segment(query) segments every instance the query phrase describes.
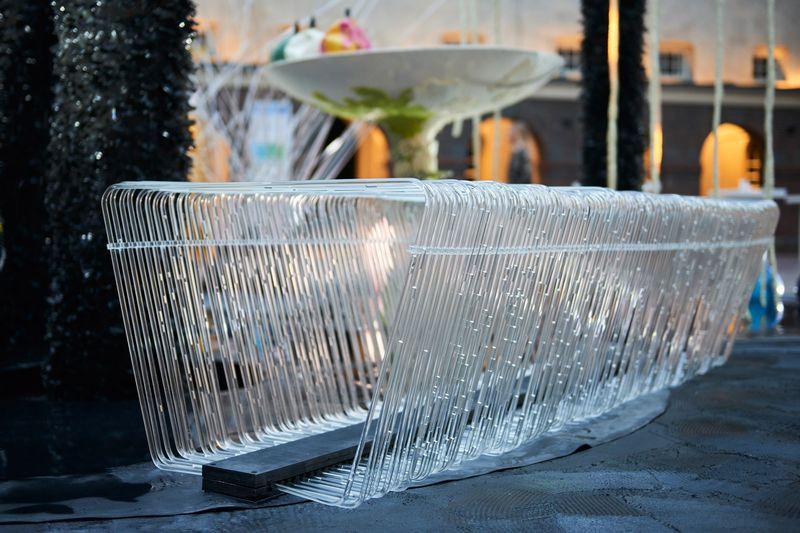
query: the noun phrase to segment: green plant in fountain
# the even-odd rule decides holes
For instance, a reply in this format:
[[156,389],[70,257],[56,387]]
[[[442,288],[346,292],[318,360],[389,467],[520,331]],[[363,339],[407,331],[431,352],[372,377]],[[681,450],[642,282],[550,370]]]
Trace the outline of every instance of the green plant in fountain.
[[394,97],[379,89],[368,87],[356,87],[352,89],[356,97],[337,102],[318,91],[314,93],[314,97],[322,110],[333,115],[348,119],[364,119],[375,123],[382,128],[388,137],[395,176],[441,177],[437,167],[435,139],[430,138],[426,126],[433,113],[423,106],[413,102],[413,90],[409,87]]
[[323,110],[329,113],[343,118],[354,119],[373,119],[390,133],[403,138],[410,138],[421,133],[424,128],[425,123],[433,114],[423,106],[412,102],[413,92],[412,88],[406,88],[396,97],[391,97],[382,90],[368,87],[356,87],[352,89],[358,98],[345,98],[343,102],[336,102],[318,91],[313,94]]

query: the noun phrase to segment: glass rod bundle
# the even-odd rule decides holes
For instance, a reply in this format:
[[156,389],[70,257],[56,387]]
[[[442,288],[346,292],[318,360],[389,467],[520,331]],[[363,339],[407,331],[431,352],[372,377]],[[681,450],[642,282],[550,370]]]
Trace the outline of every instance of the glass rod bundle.
[[364,422],[361,444],[352,462],[280,483],[278,489],[328,504],[351,507],[484,454],[501,454],[562,425],[595,416],[643,394],[678,384],[726,360],[778,216],[772,201],[737,202],[592,189],[406,179],[260,184],[123,183],[108,189],[102,204],[150,450],[157,467],[198,474],[202,464]]

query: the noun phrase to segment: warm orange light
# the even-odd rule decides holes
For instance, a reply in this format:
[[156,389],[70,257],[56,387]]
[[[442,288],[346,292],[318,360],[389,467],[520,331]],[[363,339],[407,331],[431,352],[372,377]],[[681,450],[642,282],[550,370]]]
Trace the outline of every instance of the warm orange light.
[[355,156],[355,174],[357,178],[385,178],[390,177],[389,168],[390,153],[387,140],[382,131],[376,126],[367,125],[360,139],[358,149]]
[[[753,159],[748,155],[748,147],[751,142],[751,136],[746,130],[739,126],[731,123],[722,123],[719,128],[719,186],[722,191],[739,189],[743,184],[755,189],[759,188],[758,182],[762,164],[760,156]],[[701,172],[700,181],[700,194],[706,196],[712,194],[713,184],[713,132],[708,134],[701,148],[700,157]]]
[[609,10],[608,46],[608,56],[609,66],[615,69],[618,63],[619,49],[619,14],[618,5],[616,0],[611,0]]
[[[644,155],[644,159],[647,165],[647,174],[645,180],[647,184],[654,180],[654,176],[660,176],[663,153],[663,132],[661,124],[655,124],[650,145],[646,150]],[[660,187],[656,190],[660,191]]]
[[655,164],[656,168],[660,175],[663,152],[663,132],[661,124],[657,124],[655,128],[654,135],[652,142],[652,147],[655,159]]
[[[494,165],[493,156],[495,152],[494,148],[495,134],[495,121],[493,117],[482,120],[480,125],[481,143],[481,162],[480,166],[481,174],[477,179],[484,180],[492,180],[492,169]],[[500,142],[497,153],[499,159],[497,180],[501,182],[506,182],[511,156],[512,148],[510,140],[513,121],[506,117],[500,119],[498,138]]]
[[[449,30],[441,33],[440,41],[442,44],[453,45],[458,45],[462,43],[461,36],[462,38],[462,30]],[[487,42],[487,38],[485,34],[481,32],[465,32],[464,41],[467,44],[484,44]]]
[[212,127],[196,113],[191,113],[192,123],[190,130],[193,140],[193,144],[188,153],[193,160],[193,164],[188,179],[195,182],[223,182],[230,181],[230,160],[231,147],[225,137]]
[[610,0],[609,4],[608,49],[609,83],[608,119],[606,137],[606,146],[607,188],[616,189],[618,184],[617,167],[617,130],[619,87],[618,59],[619,37],[619,21],[618,0]]
[[[495,121],[492,116],[483,120],[480,125],[481,145],[481,159],[479,180],[493,180],[492,174],[495,134]],[[511,134],[514,121],[504,116],[500,119],[499,136],[499,148],[497,152],[499,159],[497,181],[504,183],[508,181],[508,174],[513,148],[511,140]],[[531,160],[531,183],[541,183],[541,177],[540,164],[541,158],[539,146],[533,135],[526,135],[525,141]],[[476,179],[473,174],[472,179]]]

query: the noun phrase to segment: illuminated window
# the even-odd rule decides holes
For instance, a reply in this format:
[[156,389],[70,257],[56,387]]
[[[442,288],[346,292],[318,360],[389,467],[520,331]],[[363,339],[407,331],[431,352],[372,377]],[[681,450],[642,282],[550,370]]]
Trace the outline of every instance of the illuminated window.
[[[757,82],[765,82],[767,78],[767,67],[768,51],[766,45],[760,45],[756,47],[752,60],[752,66],[753,80]],[[784,65],[788,58],[788,53],[785,47],[779,46],[775,48],[775,77],[776,81],[785,81],[786,77],[785,74]]]
[[562,70],[563,74],[572,74],[580,72],[580,60],[581,54],[579,49],[568,49],[562,48],[557,50],[557,53],[561,56],[564,61],[564,65]]
[[581,36],[577,35],[571,35],[558,38],[556,45],[556,51],[564,61],[564,65],[562,68],[562,77],[570,79],[576,79],[580,77],[581,61]]
[[672,53],[660,53],[659,62],[662,75],[669,76],[677,76],[684,77],[686,70],[686,64],[684,56],[682,54]]
[[667,41],[661,43],[659,55],[659,65],[662,81],[669,82],[687,82],[692,80],[693,47],[690,43],[678,41]]

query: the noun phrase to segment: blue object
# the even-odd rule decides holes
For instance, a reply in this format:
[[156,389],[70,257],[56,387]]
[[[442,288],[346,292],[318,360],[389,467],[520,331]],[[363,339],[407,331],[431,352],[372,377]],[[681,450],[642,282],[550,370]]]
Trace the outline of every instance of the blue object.
[[[778,272],[774,271],[767,261],[764,261],[763,269],[758,278],[750,300],[748,309],[751,317],[750,332],[754,333],[774,331],[779,324],[783,316],[784,307],[781,300],[784,290],[784,284]],[[762,286],[765,282],[765,303],[762,303]]]

